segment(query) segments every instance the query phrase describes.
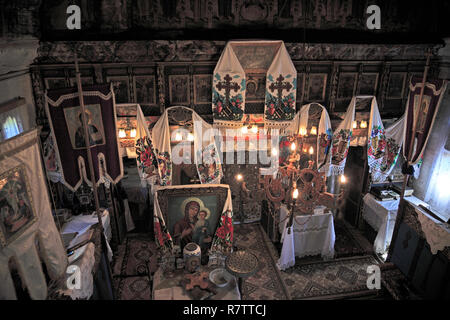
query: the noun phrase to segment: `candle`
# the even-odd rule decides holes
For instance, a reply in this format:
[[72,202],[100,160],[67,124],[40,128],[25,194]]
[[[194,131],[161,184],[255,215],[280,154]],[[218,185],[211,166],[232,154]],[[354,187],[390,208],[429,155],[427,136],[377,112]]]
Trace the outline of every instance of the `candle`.
[[277,156],[278,154],[278,150],[276,148],[272,148],[272,154],[271,152],[272,156]]
[[136,129],[132,129],[130,132],[130,137],[134,138],[135,136],[136,138]]
[[126,133],[125,130],[121,129],[119,131],[119,138],[125,138],[126,137]]
[[292,151],[295,151],[296,150],[296,146],[295,143],[292,143],[290,147]]
[[188,141],[194,141],[194,135],[191,133],[189,133],[188,136]]
[[311,154],[311,156],[314,152],[314,148],[311,146],[309,149],[309,154]]
[[236,177],[237,180],[240,181],[244,178],[243,177],[241,174],[237,174]]
[[241,130],[243,134],[247,134],[248,133],[248,129],[247,126],[243,126],[241,129]]
[[302,127],[300,127],[300,131],[299,132],[301,136],[306,135],[307,131],[306,133],[306,128]]
[[361,121],[360,127],[363,128],[367,128],[367,122],[365,121]]
[[176,133],[175,137],[175,141],[181,141],[182,139],[182,135],[180,133]]
[[341,175],[340,181],[342,182],[340,183],[346,183],[346,179],[345,175]]
[[317,133],[317,129],[314,125],[311,129],[310,133],[312,134],[310,135],[316,135]]
[[254,134],[258,133],[258,127],[255,125],[253,125],[251,129]]
[[298,189],[294,189],[293,194],[293,199],[297,199],[299,194],[299,193]]
[[356,129],[357,127],[357,121],[353,121],[352,127],[354,128],[352,129]]

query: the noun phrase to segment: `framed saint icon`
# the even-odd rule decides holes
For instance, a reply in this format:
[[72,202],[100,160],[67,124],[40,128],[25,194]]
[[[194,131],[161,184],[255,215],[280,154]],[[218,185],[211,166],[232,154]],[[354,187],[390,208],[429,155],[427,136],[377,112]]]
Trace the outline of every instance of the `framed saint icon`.
[[[64,114],[73,150],[74,149],[85,149],[85,140],[84,129],[82,123],[81,107],[77,106],[78,107],[64,108]],[[85,105],[86,115],[86,123],[88,127],[90,146],[101,145],[105,144],[105,135],[104,131],[100,104],[93,105]]]

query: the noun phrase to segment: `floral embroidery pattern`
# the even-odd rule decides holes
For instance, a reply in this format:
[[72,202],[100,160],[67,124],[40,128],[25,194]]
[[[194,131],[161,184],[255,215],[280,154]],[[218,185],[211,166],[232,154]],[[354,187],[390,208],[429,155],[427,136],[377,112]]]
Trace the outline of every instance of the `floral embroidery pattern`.
[[280,74],[275,80],[273,75],[269,74],[267,78],[267,87],[265,101],[265,117],[267,120],[278,121],[283,121],[292,120],[295,115],[295,97],[294,93],[296,90],[296,78],[292,78],[290,74],[284,76]]
[[155,240],[158,247],[163,250],[167,250],[167,249],[171,250],[173,247],[173,241],[168,231],[168,229],[161,218],[157,216],[155,216],[154,221],[154,226]]
[[277,109],[278,98],[274,96],[268,92],[266,92],[266,119],[271,120],[281,120],[279,121],[292,120],[295,115],[295,99],[293,93],[291,93],[287,96],[283,97],[281,101],[280,108]]
[[223,212],[220,219],[213,241],[211,248],[211,251],[231,252],[233,241],[233,225],[232,220],[233,214],[231,210],[226,210],[228,211]]
[[384,157],[383,156],[385,152],[386,142],[385,130],[380,126],[374,126],[372,130],[371,135],[369,138],[368,145],[368,156],[372,158],[373,161],[382,157]]
[[171,185],[172,164],[171,161],[170,156],[168,152],[159,152],[156,148],[157,159],[160,175],[160,185],[164,186]]
[[[240,84],[239,83],[240,76],[238,74],[231,77],[227,74],[223,79],[220,74],[216,73],[214,77],[213,92],[212,102],[213,106],[213,114],[215,119],[230,121],[238,121],[242,120],[244,112],[244,102],[243,93],[246,87],[245,79],[241,79]],[[220,90],[224,94],[219,93]]]
[[203,152],[199,152],[198,156],[202,158],[202,163],[198,165],[198,171],[200,178],[201,184],[210,183],[218,183],[217,180],[221,177],[222,173],[222,169],[219,160],[220,160],[216,152],[215,145],[211,144],[204,148]]
[[146,136],[137,139],[135,148],[136,148],[137,159],[138,165],[138,169],[145,175],[149,176],[157,174],[156,169],[158,165],[156,158],[153,151],[153,147],[150,138]]
[[332,159],[331,161],[333,165],[340,165],[340,163],[346,159],[348,152],[350,141],[352,135],[352,131],[348,129],[341,129],[341,130],[337,132],[333,135],[332,146]]

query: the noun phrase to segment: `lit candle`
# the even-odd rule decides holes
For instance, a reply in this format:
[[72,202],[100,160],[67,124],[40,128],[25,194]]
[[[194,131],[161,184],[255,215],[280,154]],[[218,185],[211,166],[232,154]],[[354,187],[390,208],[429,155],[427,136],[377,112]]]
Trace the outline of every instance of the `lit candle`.
[[236,176],[236,180],[241,181],[243,178],[244,177],[240,174],[237,174]]
[[367,128],[367,122],[365,121],[361,121],[360,127],[363,128]]
[[299,132],[301,136],[306,135],[306,128],[302,127],[300,127],[300,131]]
[[293,194],[293,199],[297,199],[299,194],[299,193],[298,189],[294,189]]
[[194,141],[194,135],[191,133],[189,133],[188,136],[188,141]]
[[248,129],[247,126],[243,126],[241,129],[241,130],[243,134],[247,134],[248,133]]
[[182,135],[180,133],[176,133],[175,137],[175,141],[181,141],[182,139]]
[[340,181],[342,182],[340,183],[346,183],[346,179],[345,175],[341,175]]
[[311,146],[309,149],[309,154],[311,154],[311,156],[314,152],[314,148]]
[[272,156],[277,156],[278,154],[278,150],[276,148],[272,148],[272,154],[271,152]]
[[310,133],[312,134],[310,135],[316,135],[317,133],[317,129],[314,125],[311,129]]
[[119,138],[125,138],[126,137],[126,133],[125,130],[121,129],[119,131]]
[[294,151],[296,150],[296,146],[295,143],[292,143],[290,147],[291,150]]
[[135,138],[136,136],[136,129],[132,129],[130,132],[130,137]]
[[255,125],[253,125],[251,129],[254,134],[258,133],[258,127]]
[[354,128],[352,129],[356,129],[357,127],[357,121],[353,121],[352,127]]

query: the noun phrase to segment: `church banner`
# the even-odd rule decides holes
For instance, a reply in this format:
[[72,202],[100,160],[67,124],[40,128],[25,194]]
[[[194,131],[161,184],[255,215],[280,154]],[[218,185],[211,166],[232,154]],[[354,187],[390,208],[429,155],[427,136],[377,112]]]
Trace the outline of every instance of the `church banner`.
[[407,159],[410,151],[411,139],[413,139],[413,127],[416,122],[416,130],[414,138],[413,149],[409,164],[413,165],[417,164],[420,160],[428,140],[429,134],[431,130],[444,93],[447,85],[447,80],[435,79],[436,80],[429,79],[425,84],[422,102],[419,107],[421,90],[423,78],[417,77],[412,77],[410,85],[410,92],[408,98],[406,109],[406,119],[403,154]]
[[42,263],[45,262],[47,274],[54,281],[64,275],[67,265],[67,256],[61,238],[54,221],[41,160],[37,129],[33,129],[0,143],[0,284],[0,300],[12,300],[17,299],[15,288],[10,268],[10,260],[14,259],[23,285],[32,299],[46,299],[48,293],[47,280],[42,269]]
[[75,191],[84,181],[91,186],[93,179],[97,184],[104,183],[116,183],[123,177],[123,167],[120,155],[116,126],[116,117],[114,95],[110,85],[92,85],[83,87],[83,97],[85,106],[87,123],[95,176],[92,180],[88,166],[87,152],[83,127],[81,110],[77,88],[68,88],[49,90],[46,95],[46,110],[50,125],[52,136],[58,156],[59,165],[61,169],[62,181],[70,190]]

